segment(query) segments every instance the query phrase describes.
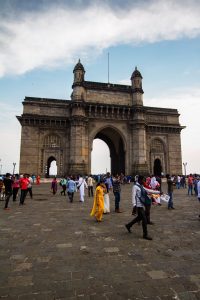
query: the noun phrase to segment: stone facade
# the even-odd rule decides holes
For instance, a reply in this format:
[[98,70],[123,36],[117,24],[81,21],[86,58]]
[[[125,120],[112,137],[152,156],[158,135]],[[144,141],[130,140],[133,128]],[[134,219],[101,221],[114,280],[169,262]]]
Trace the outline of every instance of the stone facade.
[[67,174],[89,174],[91,170],[91,153],[94,138],[98,138],[106,142],[110,150],[111,162],[111,173],[135,174],[160,173],[182,174],[181,146],[180,133],[183,128],[179,123],[179,112],[175,109],[158,108],[143,106],[142,74],[136,68],[131,77],[131,86],[124,85],[86,81],[84,67],[79,61],[74,69],[74,81],[72,87],[72,100],[66,100],[26,97],[23,103],[23,114],[17,117],[22,126],[21,139],[20,173],[27,172],[48,176],[50,164],[55,159],[57,163],[58,177]]

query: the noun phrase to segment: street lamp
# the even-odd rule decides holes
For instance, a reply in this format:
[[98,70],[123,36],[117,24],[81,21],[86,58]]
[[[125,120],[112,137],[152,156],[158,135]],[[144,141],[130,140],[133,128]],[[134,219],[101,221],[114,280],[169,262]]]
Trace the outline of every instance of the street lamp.
[[[0,175],[1,175],[2,169],[2,164],[0,164]],[[1,163],[2,159],[0,159],[0,163]]]
[[13,161],[13,176],[15,172],[15,170],[16,163],[14,163]]
[[187,173],[186,174],[186,170],[187,162],[185,162],[184,164],[183,162],[185,177]]

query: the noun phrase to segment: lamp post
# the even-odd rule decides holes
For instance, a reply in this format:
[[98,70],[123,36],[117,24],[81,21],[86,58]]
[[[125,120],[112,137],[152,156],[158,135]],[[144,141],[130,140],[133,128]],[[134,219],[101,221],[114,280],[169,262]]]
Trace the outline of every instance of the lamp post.
[[[0,164],[0,174],[1,176],[2,170],[2,164]],[[0,159],[0,163],[1,163],[2,159]]]
[[185,162],[184,164],[183,162],[185,177],[187,173],[186,172],[187,162]]
[[15,172],[15,170],[16,163],[14,163],[13,161],[13,176]]

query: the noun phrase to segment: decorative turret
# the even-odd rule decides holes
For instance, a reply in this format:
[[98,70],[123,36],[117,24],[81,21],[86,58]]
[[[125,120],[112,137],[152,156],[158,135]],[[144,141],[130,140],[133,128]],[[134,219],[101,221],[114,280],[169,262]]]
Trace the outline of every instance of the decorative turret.
[[73,71],[74,75],[74,79],[73,86],[76,85],[81,85],[81,84],[84,80],[84,76],[85,72],[84,68],[80,61],[80,58],[78,62],[75,66]]
[[82,64],[79,59],[78,63],[75,66],[73,71],[74,75],[74,81],[72,87],[73,91],[71,96],[72,100],[77,101],[83,101],[85,97],[84,81],[84,78],[85,70]]
[[144,94],[142,87],[142,80],[143,78],[141,74],[138,70],[136,66],[135,69],[133,73],[132,72],[131,81],[132,85],[133,101],[133,105],[143,105],[143,92]]

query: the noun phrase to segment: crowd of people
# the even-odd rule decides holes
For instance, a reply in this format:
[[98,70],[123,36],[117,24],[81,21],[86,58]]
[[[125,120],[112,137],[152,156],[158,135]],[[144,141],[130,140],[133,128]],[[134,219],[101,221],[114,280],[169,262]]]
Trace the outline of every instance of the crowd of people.
[[8,210],[10,209],[9,204],[10,198],[12,197],[14,203],[16,200],[19,192],[20,190],[20,198],[19,205],[24,205],[27,194],[29,194],[31,198],[33,198],[32,185],[35,182],[29,174],[25,174],[20,176],[18,174],[14,175],[9,174],[11,173],[5,173],[7,174],[3,177],[5,178],[0,177],[0,200],[5,200],[5,203],[4,210]]
[[[132,214],[135,217],[128,223],[124,225],[130,234],[131,232],[131,227],[136,223],[142,221],[143,234],[143,238],[149,240],[153,239],[148,234],[147,225],[154,225],[150,217],[151,205],[161,205],[161,200],[165,201],[169,210],[175,209],[173,201],[173,191],[175,187],[178,189],[183,188],[187,188],[187,195],[196,195],[200,203],[200,176],[191,174],[187,177],[178,175],[174,176],[166,175],[167,183],[167,194],[163,194],[161,177],[152,175],[146,177],[137,174],[134,179],[130,176],[125,176],[116,174],[112,176],[109,172],[107,174],[94,176],[90,175],[85,177],[81,175],[77,176],[65,176],[58,181],[56,177],[53,178],[51,182],[51,191],[53,195],[57,194],[59,184],[61,188],[60,194],[68,197],[70,203],[74,202],[74,193],[79,191],[79,200],[82,204],[85,200],[85,193],[87,188],[88,197],[92,197],[94,199],[92,209],[90,215],[94,217],[97,222],[101,222],[104,214],[110,214],[110,193],[113,192],[115,203],[115,212],[119,213],[123,212],[120,208],[121,194],[121,185],[134,181],[132,189],[132,203],[133,207]],[[24,205],[27,194],[29,194],[31,199],[33,196],[32,185],[35,184],[40,185],[40,176],[37,176],[26,174],[19,176],[18,174],[14,175],[7,173],[4,177],[0,177],[0,200],[5,200],[4,210],[10,210],[9,203],[11,196],[14,203],[19,195],[19,206]]]

